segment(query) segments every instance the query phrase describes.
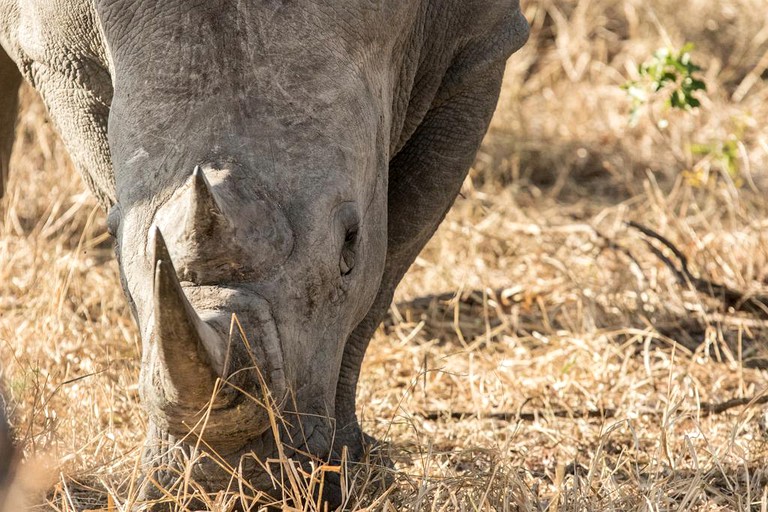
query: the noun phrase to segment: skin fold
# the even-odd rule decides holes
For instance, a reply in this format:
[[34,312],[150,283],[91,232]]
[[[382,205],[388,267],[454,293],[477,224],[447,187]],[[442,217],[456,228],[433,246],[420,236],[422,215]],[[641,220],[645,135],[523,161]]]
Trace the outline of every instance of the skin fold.
[[[7,176],[17,89],[22,76],[38,91],[86,183],[107,212],[123,284],[142,336],[140,393],[150,420],[144,459],[145,498],[161,496],[158,487],[172,483],[185,461],[207,454],[193,463],[192,477],[211,493],[228,487],[230,478],[221,465],[233,467],[256,489],[272,488],[258,461],[283,454],[302,460],[338,460],[345,446],[352,460],[363,458],[366,442],[355,416],[355,392],[362,359],[371,336],[385,314],[397,284],[444,217],[457,194],[495,109],[506,59],[526,41],[528,28],[516,0],[428,0],[381,2],[366,0],[268,0],[255,2],[103,0],[0,0],[0,171]],[[273,407],[285,421],[275,427],[266,408]],[[338,489],[329,484],[325,498],[338,503]]]

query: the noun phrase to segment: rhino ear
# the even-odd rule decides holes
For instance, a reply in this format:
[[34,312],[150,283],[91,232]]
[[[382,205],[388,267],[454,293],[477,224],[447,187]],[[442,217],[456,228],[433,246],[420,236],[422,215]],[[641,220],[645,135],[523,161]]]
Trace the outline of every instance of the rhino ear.
[[214,195],[213,191],[200,166],[195,166],[191,178],[191,185],[189,189],[189,198],[187,214],[185,224],[185,232],[188,237],[195,238],[204,238],[208,240],[218,232],[228,229],[229,224]]

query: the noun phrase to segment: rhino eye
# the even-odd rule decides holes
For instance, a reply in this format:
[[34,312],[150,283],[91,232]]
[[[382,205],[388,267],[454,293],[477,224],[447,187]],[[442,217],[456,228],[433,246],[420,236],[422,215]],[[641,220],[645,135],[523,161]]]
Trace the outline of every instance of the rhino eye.
[[347,229],[345,236],[340,259],[340,272],[342,276],[348,276],[354,267],[355,261],[358,237],[358,227]]

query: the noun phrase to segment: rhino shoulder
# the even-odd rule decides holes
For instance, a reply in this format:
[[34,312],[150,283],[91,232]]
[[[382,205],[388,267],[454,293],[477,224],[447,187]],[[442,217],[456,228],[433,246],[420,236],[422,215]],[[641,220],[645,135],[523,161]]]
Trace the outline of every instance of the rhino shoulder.
[[60,82],[89,91],[98,96],[100,101],[108,102],[111,98],[111,85],[109,56],[92,2],[85,0],[47,0],[43,2],[16,2],[12,0],[0,0],[0,41],[17,64],[25,78],[36,88],[50,81]]

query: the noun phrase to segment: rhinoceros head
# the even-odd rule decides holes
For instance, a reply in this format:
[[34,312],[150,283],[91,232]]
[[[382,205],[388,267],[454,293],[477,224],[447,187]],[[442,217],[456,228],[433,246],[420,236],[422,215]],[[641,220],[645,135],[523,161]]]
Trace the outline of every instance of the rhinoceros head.
[[116,2],[114,8],[102,7],[100,14],[113,65],[114,94],[110,113],[109,140],[115,175],[117,201],[108,219],[115,236],[122,277],[141,330],[143,353],[140,389],[156,440],[187,438],[189,445],[202,444],[230,461],[251,451],[261,459],[276,454],[268,401],[286,418],[285,436],[296,451],[325,455],[331,448],[336,392],[346,339],[368,311],[379,288],[386,252],[387,184],[393,77],[389,72],[392,41],[383,36],[382,10],[366,11],[361,1],[354,25],[342,17],[323,22],[324,30],[317,30],[319,6],[312,12],[288,2],[267,2],[251,9],[228,2],[225,6],[171,9],[167,3]]

